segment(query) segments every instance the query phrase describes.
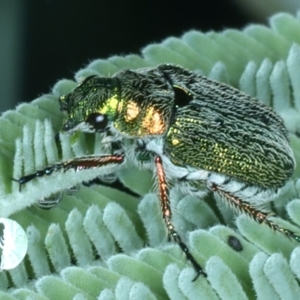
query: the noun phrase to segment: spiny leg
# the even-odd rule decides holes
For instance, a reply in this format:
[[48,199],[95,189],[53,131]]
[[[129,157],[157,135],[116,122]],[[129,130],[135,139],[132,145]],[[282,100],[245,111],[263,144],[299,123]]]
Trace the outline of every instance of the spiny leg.
[[75,172],[86,169],[97,168],[111,164],[115,164],[119,165],[124,161],[125,155],[105,155],[101,156],[87,156],[83,157],[75,158],[69,160],[54,164],[36,172],[22,177],[19,179],[12,179],[19,183],[19,189],[21,192],[21,187],[28,182],[38,177],[41,177],[47,175],[51,175],[55,171],[62,171],[64,172],[70,169],[74,169]]
[[168,184],[167,185],[166,177],[162,163],[162,160],[160,156],[156,156],[155,159],[157,174],[158,185],[160,202],[164,221],[166,225],[168,231],[168,235],[178,244],[181,249],[185,254],[188,261],[190,261],[196,272],[196,277],[192,280],[195,281],[198,277],[198,276],[202,274],[206,277],[206,274],[201,267],[197,262],[190,252],[188,248],[182,240],[175,229],[172,223],[172,214],[170,204]]
[[280,226],[268,219],[269,214],[261,211],[257,209],[251,205],[247,202],[242,200],[230,193],[224,190],[215,184],[214,183],[211,187],[212,191],[217,193],[222,197],[228,201],[230,205],[236,208],[240,211],[246,214],[260,224],[263,223],[267,225],[274,230],[280,232],[284,234],[290,238],[294,239],[299,242],[300,242],[300,236],[297,235],[293,232]]

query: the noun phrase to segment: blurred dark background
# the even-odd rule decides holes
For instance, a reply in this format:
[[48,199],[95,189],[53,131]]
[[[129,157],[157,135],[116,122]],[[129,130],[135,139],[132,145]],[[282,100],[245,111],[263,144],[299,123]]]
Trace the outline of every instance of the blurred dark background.
[[199,1],[183,0],[133,0],[129,1],[123,0],[72,0],[30,0],[24,1],[16,0],[0,1],[0,112],[14,107],[16,103],[30,101],[43,93],[47,93],[57,80],[64,78],[73,78],[74,73],[94,59],[124,54],[139,53],[140,49],[152,42],[159,42],[170,36],[179,36],[191,29],[197,29],[205,32],[211,30],[220,31],[227,28],[242,28],[251,22],[266,22],[267,18],[247,13],[249,9],[244,5],[237,5],[238,0],[203,0]]

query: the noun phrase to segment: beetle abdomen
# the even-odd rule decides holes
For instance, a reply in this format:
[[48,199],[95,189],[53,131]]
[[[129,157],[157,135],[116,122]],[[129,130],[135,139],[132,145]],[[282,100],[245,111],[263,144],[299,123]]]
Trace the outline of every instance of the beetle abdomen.
[[231,176],[243,181],[267,188],[275,188],[280,187],[292,176],[295,166],[294,156],[288,142],[287,133],[282,121],[272,110],[249,97],[237,99],[235,104],[226,101],[221,99],[217,102],[206,98],[200,99],[201,94],[198,99],[193,100],[187,105],[177,110],[174,121],[167,134],[166,141],[166,150],[174,164],[186,164],[206,170]]

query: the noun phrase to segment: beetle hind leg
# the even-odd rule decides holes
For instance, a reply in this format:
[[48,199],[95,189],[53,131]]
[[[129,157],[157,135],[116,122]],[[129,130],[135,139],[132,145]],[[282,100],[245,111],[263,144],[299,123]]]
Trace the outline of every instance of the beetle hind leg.
[[267,218],[271,215],[268,213],[266,213],[256,208],[248,202],[241,199],[233,194],[228,192],[215,184],[211,185],[210,190],[220,195],[224,200],[228,202],[230,206],[235,208],[241,212],[245,213],[253,219],[260,224],[264,223],[265,224],[275,231],[282,233],[288,237],[300,242],[300,236],[296,234],[292,231],[282,227]]

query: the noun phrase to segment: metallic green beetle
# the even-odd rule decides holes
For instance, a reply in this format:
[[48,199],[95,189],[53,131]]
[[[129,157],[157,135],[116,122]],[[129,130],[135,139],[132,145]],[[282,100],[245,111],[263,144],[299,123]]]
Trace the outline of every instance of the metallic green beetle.
[[124,70],[109,78],[89,76],[70,93],[59,98],[60,108],[66,115],[62,130],[71,133],[76,131],[93,132],[104,132],[105,139],[119,147],[113,147],[110,155],[80,157],[55,164],[35,173],[22,177],[18,181],[21,185],[39,176],[50,175],[54,171],[73,169],[77,171],[88,168],[96,168],[109,164],[115,164],[125,169],[128,160],[143,168],[154,170],[157,182],[157,193],[161,203],[163,217],[170,237],[177,242],[198,274],[205,274],[173,226],[169,195],[169,184],[177,186],[182,192],[203,196],[208,190],[217,193],[232,206],[256,220],[299,241],[300,237],[288,230],[280,227],[267,218],[269,213],[258,210],[256,205],[273,199],[279,190],[292,175],[295,167],[295,160],[289,144],[287,131],[281,119],[274,111],[257,100],[227,85],[214,81],[178,66],[164,64],[154,68],[146,68],[135,70]]

